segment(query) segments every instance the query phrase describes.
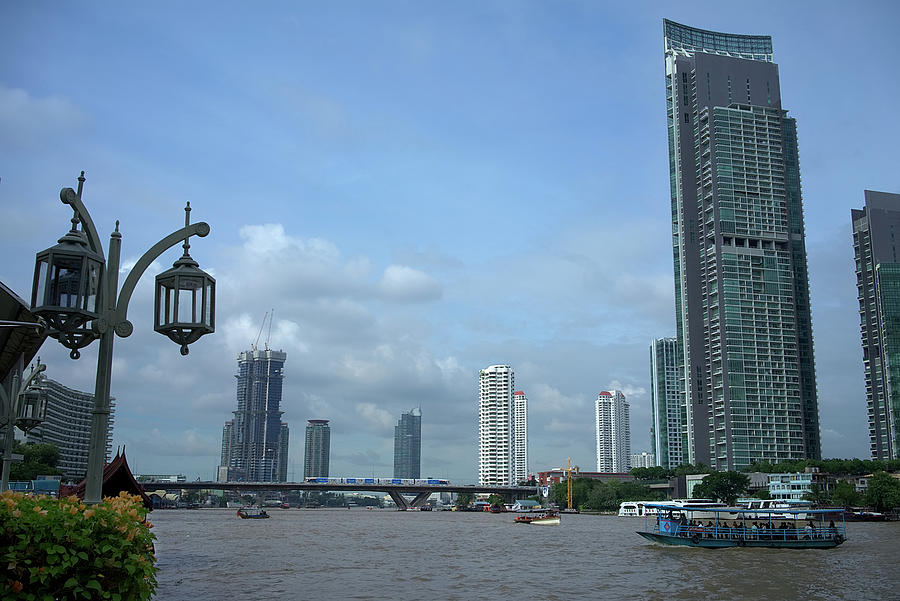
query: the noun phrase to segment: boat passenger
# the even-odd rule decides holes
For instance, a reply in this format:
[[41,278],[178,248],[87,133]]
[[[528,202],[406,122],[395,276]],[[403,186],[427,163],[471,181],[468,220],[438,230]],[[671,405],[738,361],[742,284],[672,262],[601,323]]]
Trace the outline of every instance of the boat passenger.
[[758,533],[759,529],[756,522],[752,522],[750,529],[751,537],[754,540],[758,538]]
[[711,521],[708,521],[705,529],[707,538],[716,538],[716,529],[714,525]]
[[814,526],[811,520],[810,520],[805,527],[804,532],[805,530],[805,538],[808,539],[812,539],[814,536]]

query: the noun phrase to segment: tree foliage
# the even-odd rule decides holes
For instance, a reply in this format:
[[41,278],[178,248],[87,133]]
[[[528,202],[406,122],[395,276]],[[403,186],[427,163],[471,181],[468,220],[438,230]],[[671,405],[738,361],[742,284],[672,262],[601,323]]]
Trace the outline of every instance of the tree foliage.
[[887,473],[882,471],[875,474],[869,479],[866,497],[866,503],[876,511],[888,511],[900,507],[900,480],[894,478]]
[[841,507],[847,508],[859,505],[861,501],[860,495],[856,492],[856,488],[852,483],[845,481],[838,481],[835,485],[831,493],[831,503]]
[[745,493],[750,483],[750,478],[744,474],[732,471],[725,472],[714,472],[706,476],[693,490],[693,498],[712,498],[730,504],[734,504],[739,496]]
[[895,472],[900,471],[900,459],[894,459],[885,461],[879,460],[863,460],[856,458],[852,459],[835,459],[787,461],[776,464],[768,462],[757,462],[743,469],[744,472],[783,473],[793,473],[804,472],[806,468],[811,467],[818,468],[821,473],[836,475],[863,475],[870,474],[880,471]]
[[[591,511],[617,511],[622,501],[665,500],[665,495],[660,492],[653,492],[648,486],[638,482],[612,480],[602,481],[598,479],[576,478],[573,481],[573,506],[579,509]],[[550,497],[559,507],[567,507],[567,482],[563,482],[553,485],[550,492]]]
[[25,457],[22,462],[14,462],[10,468],[10,479],[21,481],[34,480],[39,475],[62,475],[61,471],[56,468],[59,458],[59,450],[55,445],[48,443],[32,443],[24,444],[14,441],[13,452],[21,454]]
[[474,494],[470,493],[463,492],[458,494],[456,498],[455,505],[459,508],[464,508],[471,504],[474,499]]

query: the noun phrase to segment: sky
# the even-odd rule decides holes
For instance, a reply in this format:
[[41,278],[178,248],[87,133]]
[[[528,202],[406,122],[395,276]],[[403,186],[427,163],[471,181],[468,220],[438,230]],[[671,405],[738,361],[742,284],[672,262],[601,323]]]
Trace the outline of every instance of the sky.
[[[422,407],[422,474],[468,484],[477,480],[477,374],[491,364],[509,364],[529,401],[529,468],[538,472],[567,464],[596,469],[593,403],[601,390],[621,389],[630,403],[632,452],[650,451],[649,345],[653,338],[675,335],[662,18],[715,31],[772,35],[784,106],[798,123],[823,456],[868,458],[868,435],[849,209],[864,206],[863,189],[899,193],[897,142],[900,137],[895,37],[900,5],[890,2],[798,2],[746,5],[717,2],[387,2],[156,2],[151,4],[18,2],[0,3],[0,281],[28,300],[35,256],[69,230],[71,213],[58,197],[85,170],[84,200],[106,247],[117,220],[123,236],[121,281],[145,250],[183,225],[185,201],[191,201],[192,221],[208,221],[212,234],[191,240],[191,256],[217,280],[217,331],[193,344],[187,357],[152,327],[152,279],[181,256],[180,245],[162,256],[141,278],[128,309],[134,335],[116,340],[111,394],[116,398],[114,447],[125,445],[133,471],[215,479],[223,426],[236,408],[236,356],[253,344],[287,352],[282,415],[291,428],[289,479],[301,479],[306,419],[331,419],[331,476],[391,476],[394,427],[403,411]],[[50,377],[78,390],[94,390],[96,342],[76,361],[50,339],[39,352]]]

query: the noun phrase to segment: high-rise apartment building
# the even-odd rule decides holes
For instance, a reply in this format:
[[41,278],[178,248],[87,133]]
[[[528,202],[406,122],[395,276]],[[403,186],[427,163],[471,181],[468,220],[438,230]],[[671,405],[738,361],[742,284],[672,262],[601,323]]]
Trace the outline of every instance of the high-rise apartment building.
[[329,420],[311,419],[306,428],[304,465],[304,480],[309,477],[329,477],[330,451],[330,431]]
[[394,430],[394,463],[393,478],[400,478],[417,479],[421,477],[421,411],[418,407],[402,414]]
[[897,240],[900,236],[900,195],[865,190],[865,208],[851,211],[859,304],[871,455],[873,459],[886,460],[900,458],[900,262],[897,250]]
[[281,421],[282,412],[280,408],[286,353],[279,351],[254,349],[238,354],[237,395],[237,409],[233,412],[234,418],[226,423],[223,429],[223,439],[219,479],[266,482],[286,480],[288,426]]
[[665,19],[664,32],[676,313],[681,390],[684,397],[686,438],[683,451],[687,462],[708,464],[717,469],[738,469],[760,460],[776,462],[820,457],[819,425],[798,157],[796,123],[781,106],[778,66],[773,61],[771,37],[721,33],[688,27]]
[[684,409],[678,385],[679,381],[677,342],[676,337],[655,339],[650,346],[651,380],[651,443],[656,464],[665,468],[673,470],[683,463],[682,445],[684,436],[682,414]]
[[629,407],[624,394],[619,390],[599,392],[595,405],[595,418],[597,465],[597,472],[628,472],[631,468],[630,463],[631,453]]
[[[26,434],[25,441],[33,443],[49,443],[55,445],[59,451],[58,468],[67,480],[79,481],[86,476],[94,403],[94,394],[78,391],[67,387],[53,380],[44,378],[41,384],[47,395],[46,413],[44,421]],[[110,397],[109,429],[107,433],[105,461],[109,461],[111,454],[115,405],[114,398]]]
[[514,435],[513,450],[514,454],[513,479],[513,483],[517,484],[528,480],[528,421],[527,414],[528,402],[526,394],[522,391],[516,391],[513,395],[513,421]]
[[630,468],[632,469],[640,467],[645,468],[655,467],[657,463],[654,453],[643,452],[639,453],[632,453],[630,457]]
[[479,371],[479,452],[478,479],[479,485],[508,485],[514,483],[514,416],[513,393],[515,385],[514,369],[507,365],[493,365]]

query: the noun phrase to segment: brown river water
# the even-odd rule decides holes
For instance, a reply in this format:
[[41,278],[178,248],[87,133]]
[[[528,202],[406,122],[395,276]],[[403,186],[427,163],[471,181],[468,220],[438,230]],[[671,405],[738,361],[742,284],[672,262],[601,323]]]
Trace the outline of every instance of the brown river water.
[[154,601],[221,600],[494,600],[667,599],[794,600],[900,600],[900,523],[847,523],[848,542],[832,550],[792,550],[735,548],[718,550],[654,545],[634,533],[643,526],[643,518],[563,514],[559,527],[514,524],[514,514],[366,510],[360,509],[271,509],[269,520],[240,520],[232,509],[154,511],[148,518],[155,526],[159,587]]

